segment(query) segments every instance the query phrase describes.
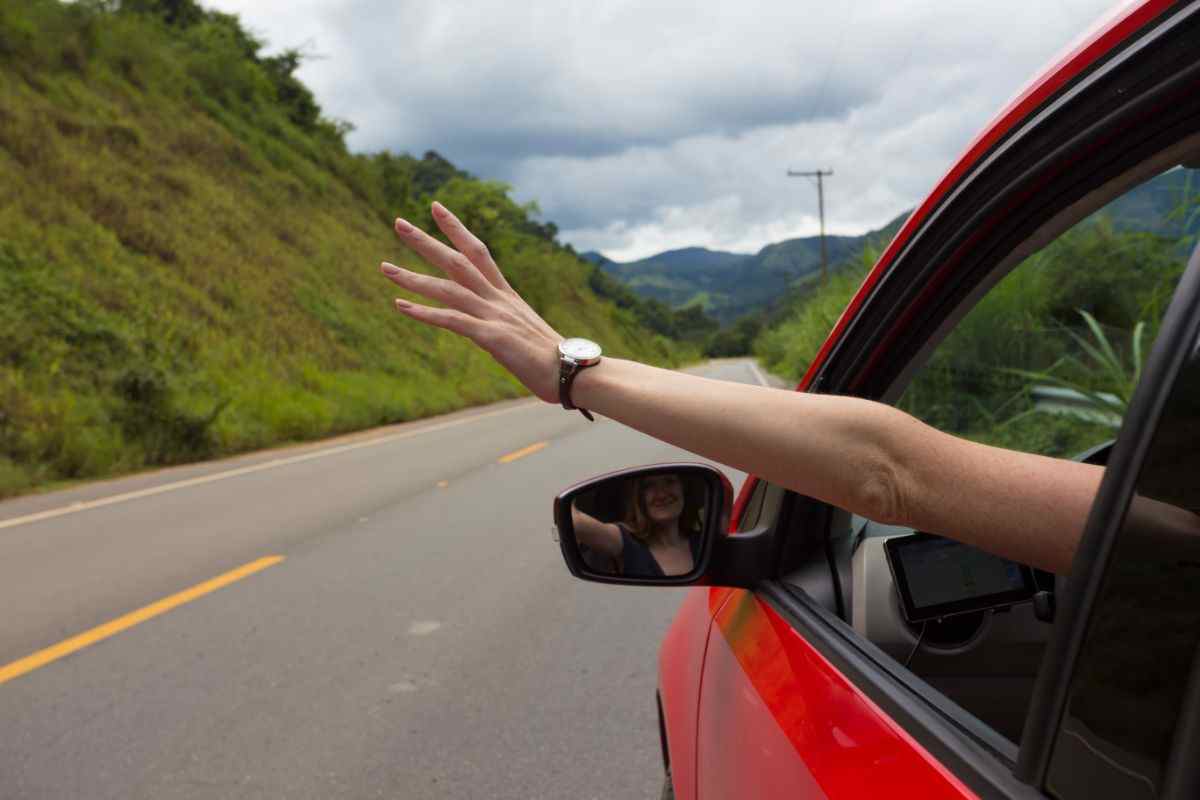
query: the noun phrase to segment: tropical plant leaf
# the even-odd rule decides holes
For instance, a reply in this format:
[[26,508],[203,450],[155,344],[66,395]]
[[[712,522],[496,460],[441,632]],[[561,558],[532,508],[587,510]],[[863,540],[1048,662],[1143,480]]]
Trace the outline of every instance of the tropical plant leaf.
[[1117,368],[1121,367],[1121,360],[1112,347],[1102,328],[1094,316],[1085,310],[1079,308],[1079,312],[1084,319],[1104,354],[1106,363]]
[[1133,387],[1139,382],[1143,367],[1143,347],[1142,343],[1146,327],[1145,321],[1138,321],[1131,336],[1131,340],[1133,359],[1133,365],[1134,369],[1132,379]]

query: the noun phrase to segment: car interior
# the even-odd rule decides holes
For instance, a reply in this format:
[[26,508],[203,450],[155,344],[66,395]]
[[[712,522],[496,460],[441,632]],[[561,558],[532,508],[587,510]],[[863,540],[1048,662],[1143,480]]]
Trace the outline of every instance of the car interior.
[[[1065,590],[1066,580],[1041,570],[1033,569],[1035,587],[1043,596],[1009,603],[1000,598],[991,603],[987,596],[976,598],[986,607],[919,622],[909,621],[903,612],[893,572],[885,553],[885,542],[918,533],[911,529],[879,524],[855,515],[840,514],[832,538],[842,585],[852,587],[846,594],[847,615],[855,631],[886,652],[939,691],[1013,742],[1019,741],[1034,683],[1054,618],[1054,593]],[[1111,440],[1079,460],[1104,465],[1112,446]],[[938,587],[943,593],[969,595],[968,587],[957,584]],[[932,575],[922,575],[927,581],[938,579]]]

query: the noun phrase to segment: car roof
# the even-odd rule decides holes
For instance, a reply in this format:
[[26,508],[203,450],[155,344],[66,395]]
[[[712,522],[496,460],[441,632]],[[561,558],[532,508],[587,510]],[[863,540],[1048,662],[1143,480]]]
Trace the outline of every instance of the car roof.
[[1144,0],[1116,6],[1052,60],[1049,65],[1014,96],[974,138],[929,194],[912,213],[883,252],[835,324],[796,389],[805,390],[819,371],[836,343],[874,288],[918,229],[950,194],[960,179],[985,158],[995,145],[1027,119],[1062,88],[1118,47],[1140,29],[1174,4],[1169,0]]

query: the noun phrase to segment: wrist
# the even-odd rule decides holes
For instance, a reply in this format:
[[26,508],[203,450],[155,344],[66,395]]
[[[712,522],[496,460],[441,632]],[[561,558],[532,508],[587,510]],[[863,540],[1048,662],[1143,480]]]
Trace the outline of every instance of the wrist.
[[571,402],[578,407],[591,409],[603,414],[604,394],[614,372],[619,370],[622,360],[605,356],[599,363],[580,371],[574,381],[571,394]]

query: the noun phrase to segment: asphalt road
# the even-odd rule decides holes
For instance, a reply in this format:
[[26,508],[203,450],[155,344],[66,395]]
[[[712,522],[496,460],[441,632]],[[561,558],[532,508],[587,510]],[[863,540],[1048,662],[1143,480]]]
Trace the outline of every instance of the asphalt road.
[[[21,798],[656,798],[662,777],[653,698],[658,644],[685,590],[595,586],[571,578],[551,537],[551,498],[570,483],[620,466],[696,458],[601,417],[594,423],[533,400],[520,400],[326,442],[149,474],[0,503],[0,799]],[[715,362],[699,371],[712,377],[755,384],[760,377],[747,361]],[[206,581],[268,556],[283,557],[216,588]],[[745,475],[725,469],[737,490]]]

